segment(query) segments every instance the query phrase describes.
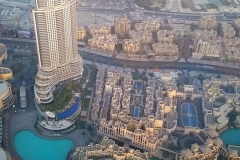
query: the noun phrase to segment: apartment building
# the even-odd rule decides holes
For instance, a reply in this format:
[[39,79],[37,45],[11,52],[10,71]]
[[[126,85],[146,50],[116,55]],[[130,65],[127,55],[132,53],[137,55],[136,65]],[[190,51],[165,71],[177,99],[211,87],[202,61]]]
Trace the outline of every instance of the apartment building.
[[136,41],[140,41],[141,44],[147,44],[151,42],[152,42],[152,33],[148,31],[139,31],[139,32],[132,30],[130,30],[129,33],[130,38],[136,40]]
[[234,62],[240,62],[240,48],[233,47],[231,48],[227,48],[225,49],[225,53],[229,61]]
[[174,39],[174,35],[172,35],[172,32],[168,30],[159,30],[157,33],[158,44],[159,43],[166,43],[171,44],[172,43]]
[[108,51],[113,52],[115,50],[115,46],[117,42],[117,36],[115,35],[109,35],[103,36],[103,35],[101,36],[96,36],[92,38],[88,39],[88,43],[89,47],[100,50],[104,51]]
[[204,131],[199,131],[201,132],[196,134],[196,135],[201,142],[202,143],[197,144],[197,143],[192,144],[190,149],[187,149],[181,150],[179,159],[181,160],[192,159],[209,159],[217,157],[223,150],[222,151],[223,144],[222,140],[219,138],[219,134],[216,131],[212,130],[208,130]]
[[84,40],[84,39],[86,36],[86,29],[83,27],[78,27],[77,30],[77,40]]
[[215,15],[204,15],[199,19],[198,28],[201,29],[209,29],[207,30],[213,29],[215,28],[217,24],[216,17]]
[[108,157],[109,159],[122,160],[126,159],[137,160],[150,160],[150,158],[148,152],[145,152],[143,153],[138,150],[131,149],[127,147],[121,147],[114,143],[116,142],[112,140],[105,136],[99,144],[93,145],[89,145],[85,147],[77,147],[72,156],[71,154],[72,160],[88,160],[95,156],[104,157]]
[[171,34],[175,36],[183,36],[190,35],[191,32],[190,27],[189,25],[182,25],[176,24],[178,25],[172,25],[171,27],[172,29]]
[[232,22],[234,22],[234,26],[239,29],[240,27],[240,18],[236,19]]
[[[207,99],[209,104],[213,106],[212,112],[215,120],[214,123],[213,127],[217,130],[221,130],[228,126],[229,119],[228,115],[235,107],[236,111],[239,111],[239,107],[240,101],[239,103],[240,91],[239,93],[240,85],[240,81],[238,77],[233,77],[215,78],[213,77],[209,80],[204,80],[203,83],[203,88],[205,99]],[[228,87],[233,88],[230,92],[225,88],[230,88]],[[221,103],[221,97],[224,98],[224,103]]]
[[114,21],[114,30],[116,34],[121,35],[128,34],[131,28],[131,23],[130,19],[129,19],[125,17],[116,17]]
[[192,58],[197,59],[207,58],[214,59],[219,59],[220,57],[220,51],[221,51],[219,46],[217,42],[216,41],[212,41],[202,40],[200,39],[197,44],[197,46],[195,50],[196,51],[192,53]]
[[217,38],[217,31],[211,30],[203,30],[197,29],[199,30],[193,30],[195,31],[191,32],[190,37],[194,39],[201,39],[212,40],[216,40]]
[[158,43],[153,43],[152,46],[153,52],[154,52],[156,56],[177,56],[178,54],[178,46],[174,44]]
[[92,24],[88,26],[88,28],[89,32],[92,37],[99,36],[105,36],[110,34],[111,32],[111,26],[107,25],[102,25]]
[[139,32],[140,31],[150,31],[148,32],[158,31],[160,27],[160,21],[157,19],[152,18],[148,18],[146,19],[142,22],[140,23],[136,23],[135,26],[135,31]]
[[130,54],[134,54],[138,53],[141,49],[141,44],[139,40],[133,39],[124,39],[124,41],[122,45],[123,45],[123,52]]
[[222,29],[221,36],[226,39],[231,39],[235,37],[236,32],[232,26],[231,25],[231,24],[226,23],[222,23]]
[[2,43],[0,43],[0,64],[2,64],[2,61],[7,59],[8,54],[7,51],[8,50],[6,46]]
[[42,0],[40,1],[36,1],[36,8],[32,10],[33,15],[33,19],[36,39],[36,44],[38,56],[38,72],[35,79],[35,84],[34,88],[35,96],[37,103],[50,103],[54,97],[53,92],[55,89],[57,84],[61,84],[66,83],[70,81],[80,79],[83,71],[82,63],[82,59],[78,53],[77,42],[77,31],[76,0],[68,0],[62,1],[56,0],[52,0],[51,3],[47,0]]
[[210,40],[214,41],[217,40],[217,32],[213,30],[203,30],[197,29],[199,30],[193,30],[195,31],[191,32],[190,36],[193,40],[193,47],[196,48],[199,40],[201,39],[204,40]]
[[240,46],[240,38],[236,38],[232,39],[225,39],[224,42],[223,46],[226,48],[230,48],[235,47],[239,48]]
[[129,12],[129,17],[131,21],[132,25],[134,25],[136,23],[141,23],[144,19],[145,16],[143,12],[137,11],[133,12]]

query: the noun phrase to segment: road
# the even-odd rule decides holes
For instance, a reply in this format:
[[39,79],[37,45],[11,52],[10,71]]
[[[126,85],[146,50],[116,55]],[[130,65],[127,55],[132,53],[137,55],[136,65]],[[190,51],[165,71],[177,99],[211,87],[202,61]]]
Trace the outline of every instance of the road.
[[[148,16],[163,17],[170,16],[173,18],[183,19],[185,20],[198,21],[199,19],[203,14],[204,13],[181,13],[175,12],[157,11],[159,12],[152,11],[142,10],[144,14]],[[134,12],[136,10],[132,8],[131,9],[131,5],[129,5],[129,8],[123,10],[109,9],[91,8],[79,8],[76,10],[81,11],[98,13],[111,14],[126,14],[130,12]],[[240,16],[237,14],[228,13],[224,12],[226,13],[216,13],[214,14],[216,17],[218,22],[219,21],[233,21],[233,20],[238,18]]]
[[[187,61],[185,62],[168,62],[150,61],[137,61],[129,60],[123,59],[125,60],[118,59],[111,57],[107,57],[93,54],[93,53],[86,52],[85,54],[81,54],[82,58],[89,61],[93,61],[110,65],[120,66],[140,68],[160,68],[168,66],[173,68],[178,65],[181,66],[191,65],[194,66],[194,65],[198,66],[202,66],[203,64],[199,63],[191,63]],[[14,39],[4,40],[1,38],[0,37],[0,42],[2,43],[6,43],[18,45],[34,45],[35,47],[35,40],[31,40],[31,43],[29,40],[26,42],[24,42],[24,39]],[[229,67],[223,66],[217,66],[218,69],[228,69],[232,71],[239,71],[240,69],[234,69]],[[215,67],[215,65],[208,64],[204,64],[206,66]],[[36,67],[37,63],[37,61],[35,61],[33,65],[34,66]]]

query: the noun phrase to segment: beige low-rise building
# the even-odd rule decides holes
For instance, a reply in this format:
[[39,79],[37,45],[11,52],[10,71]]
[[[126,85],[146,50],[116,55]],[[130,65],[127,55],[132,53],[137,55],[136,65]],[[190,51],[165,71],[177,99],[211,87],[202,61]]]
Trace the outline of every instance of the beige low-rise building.
[[6,60],[8,55],[7,52],[7,47],[2,43],[0,43],[0,65],[1,65],[3,60]]
[[240,62],[240,49],[235,47],[231,47],[233,48],[227,48],[225,51],[227,57],[229,61],[234,62]]
[[217,24],[216,17],[215,15],[204,15],[199,19],[198,28],[201,29],[213,29],[215,28]]
[[141,44],[139,40],[131,39],[124,39],[122,46],[123,46],[122,49],[123,47],[123,52],[130,54],[133,54],[138,53],[141,49]]
[[174,35],[172,35],[171,31],[167,30],[159,30],[157,33],[158,44],[159,43],[168,43],[168,44],[172,43],[174,39]]
[[148,32],[158,31],[160,27],[160,23],[158,19],[150,18],[145,19],[143,22],[139,23],[136,23],[135,25],[135,29],[137,32],[142,31],[150,31]]
[[129,19],[125,17],[116,17],[114,21],[114,30],[116,34],[121,35],[128,34],[131,28],[131,23],[130,19]]
[[171,27],[172,29],[171,34],[175,36],[183,36],[190,35],[191,31],[190,28],[190,26],[186,25],[181,25],[177,24],[179,25],[172,25]]
[[222,141],[219,137],[219,135],[216,131],[212,130],[205,130],[207,131],[202,131],[198,134],[195,134],[202,143],[201,145],[196,143],[193,143],[190,148],[185,149],[180,152],[179,160],[187,160],[202,159],[200,160],[207,159],[215,159],[219,154],[227,152],[226,151]]
[[204,40],[217,40],[217,32],[213,30],[203,30],[197,29],[199,30],[193,30],[195,31],[191,32],[190,36],[193,40],[193,47],[196,48],[199,40],[201,39]]
[[236,32],[232,26],[231,25],[231,24],[226,23],[222,23],[222,29],[221,36],[226,39],[231,39],[235,37]]
[[211,30],[203,30],[197,29],[199,30],[193,30],[195,31],[191,32],[190,37],[194,39],[203,39],[212,40],[216,40],[217,38],[217,31]]
[[233,39],[225,39],[223,45],[226,49],[227,48],[238,47],[236,48],[240,47],[240,38],[235,38]]
[[92,37],[99,36],[105,36],[110,34],[111,32],[111,26],[107,25],[102,25],[92,24],[88,26],[88,28],[89,32]]
[[84,39],[86,36],[86,29],[83,27],[78,27],[77,30],[77,40],[84,40]]
[[100,50],[113,52],[115,50],[115,46],[117,42],[117,38],[116,35],[107,35],[105,39],[105,36],[98,36],[88,39],[88,44],[90,48],[98,49]]
[[139,11],[141,12],[137,11],[135,12],[129,12],[129,17],[131,21],[132,25],[136,23],[141,23],[144,19],[145,16],[143,12]]
[[205,41],[200,39],[197,44],[195,51],[195,52],[192,53],[192,58],[194,59],[211,58],[215,59],[219,59],[220,55],[220,48],[217,42],[215,41]]
[[240,18],[236,19],[232,22],[234,22],[234,26],[239,29],[240,27]]
[[157,43],[153,43],[152,46],[153,52],[154,52],[156,56],[177,56],[178,54],[178,46],[174,44]]
[[72,159],[73,160],[88,160],[96,156],[99,157],[108,157],[107,159],[105,158],[104,159],[108,160],[112,159],[117,160],[125,160],[129,159],[134,160],[150,160],[150,158],[148,152],[145,152],[143,153],[138,150],[131,149],[127,147],[121,147],[114,143],[116,142],[112,140],[105,136],[99,144],[93,145],[89,145],[85,147],[77,147],[74,153],[71,155]]
[[137,32],[133,30],[130,30],[129,33],[130,38],[135,40],[140,41],[141,44],[146,44],[151,42],[152,40],[152,33],[148,31],[141,31]]
[[105,36],[105,40],[107,40],[113,42],[117,44],[118,43],[118,39],[116,34],[112,34],[114,35],[110,34]]

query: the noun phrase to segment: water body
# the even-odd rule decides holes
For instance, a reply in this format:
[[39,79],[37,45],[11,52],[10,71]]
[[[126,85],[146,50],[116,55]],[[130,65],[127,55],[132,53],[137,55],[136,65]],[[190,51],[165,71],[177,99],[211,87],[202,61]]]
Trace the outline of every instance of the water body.
[[221,132],[220,137],[223,141],[225,145],[233,145],[240,146],[240,128],[236,129],[228,129],[222,133]]
[[74,146],[72,141],[68,139],[54,140],[52,140],[44,139],[36,135],[32,132],[29,130],[23,130],[18,132],[17,132],[14,137],[14,145],[15,149],[21,158],[25,160],[66,160],[68,154],[73,147]]

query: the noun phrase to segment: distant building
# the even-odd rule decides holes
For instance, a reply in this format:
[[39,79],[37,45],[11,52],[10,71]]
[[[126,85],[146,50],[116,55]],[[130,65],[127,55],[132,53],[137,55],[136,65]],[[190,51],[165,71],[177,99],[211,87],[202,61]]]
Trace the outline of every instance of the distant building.
[[92,38],[88,39],[88,46],[92,48],[98,49],[104,51],[108,51],[113,52],[115,50],[115,46],[117,43],[117,36],[115,35],[107,35],[105,36],[96,36]]
[[209,58],[212,59],[219,59],[220,57],[220,49],[217,42],[215,41],[207,41],[199,40],[197,44],[195,52],[192,53],[192,58],[195,59]]
[[232,26],[231,25],[231,24],[226,23],[222,23],[222,30],[221,34],[224,39],[231,39],[235,37],[236,32]]
[[159,30],[157,33],[157,38],[159,43],[168,43],[169,44],[173,42],[174,38],[174,36],[171,31],[167,30]]
[[217,32],[213,30],[203,30],[197,29],[199,30],[193,30],[195,31],[191,32],[190,36],[193,40],[193,47],[196,48],[199,40],[201,39],[202,40],[208,40],[206,41],[210,40],[214,41],[217,40]]
[[80,40],[84,40],[84,39],[86,36],[86,29],[83,27],[78,27],[77,30],[77,39]]
[[178,46],[174,44],[160,43],[153,43],[152,46],[153,52],[154,52],[156,56],[177,56],[178,54]]
[[171,34],[175,36],[186,36],[190,35],[191,31],[189,25],[179,24],[175,25],[172,25],[171,27],[172,29]]
[[148,32],[158,31],[160,27],[160,21],[157,19],[152,18],[148,18],[146,19],[142,22],[140,23],[136,23],[135,25],[135,29],[137,32],[142,31],[150,31]]
[[107,25],[102,25],[92,24],[88,26],[88,31],[89,29],[90,34],[92,37],[99,36],[105,36],[110,34],[111,30],[111,26]]
[[2,67],[0,67],[0,80],[9,80],[13,78],[12,70],[8,68]]
[[108,158],[103,158],[107,160],[109,159],[122,160],[128,159],[137,160],[150,160],[150,158],[148,154],[148,152],[141,153],[139,150],[135,150],[130,148],[122,147],[118,146],[115,142],[107,137],[103,137],[102,141],[98,144],[94,145],[89,145],[85,147],[77,147],[74,153],[71,155],[72,159],[73,160],[87,160],[95,156],[106,157],[110,157],[107,159]]
[[139,40],[131,39],[124,39],[124,41],[122,45],[123,45],[123,52],[130,54],[134,54],[140,51],[141,49],[141,44]]
[[131,23],[130,19],[123,17],[116,17],[114,21],[114,29],[115,33],[121,35],[128,34],[131,28]]
[[14,102],[14,98],[12,92],[10,84],[8,82],[0,80],[0,110],[2,111],[6,109],[7,109],[12,106]]
[[239,30],[240,26],[240,18],[236,19],[234,21],[234,26],[238,28]]
[[135,11],[137,12],[129,12],[129,17],[131,21],[132,24],[139,23],[141,23],[143,20],[145,16],[143,12],[139,12]]
[[132,38],[132,39],[140,41],[141,44],[147,44],[151,42],[152,40],[152,33],[148,31],[141,31],[137,32],[133,30],[130,30],[129,33],[130,38]]
[[7,52],[7,48],[4,44],[0,43],[0,64],[2,64],[2,61],[7,59],[7,55],[8,57]]
[[215,28],[217,24],[216,20],[216,16],[214,15],[204,15],[199,19],[198,28],[201,29],[213,29]]
[[200,140],[202,143],[201,145],[196,143],[192,144],[190,148],[185,149],[180,152],[179,160],[194,159],[205,159],[209,158],[216,157],[223,152],[225,153],[225,151],[222,147],[223,143],[221,139],[220,140],[219,135],[216,131],[212,130],[209,130],[205,131],[199,131],[201,132],[197,134],[197,136]]

